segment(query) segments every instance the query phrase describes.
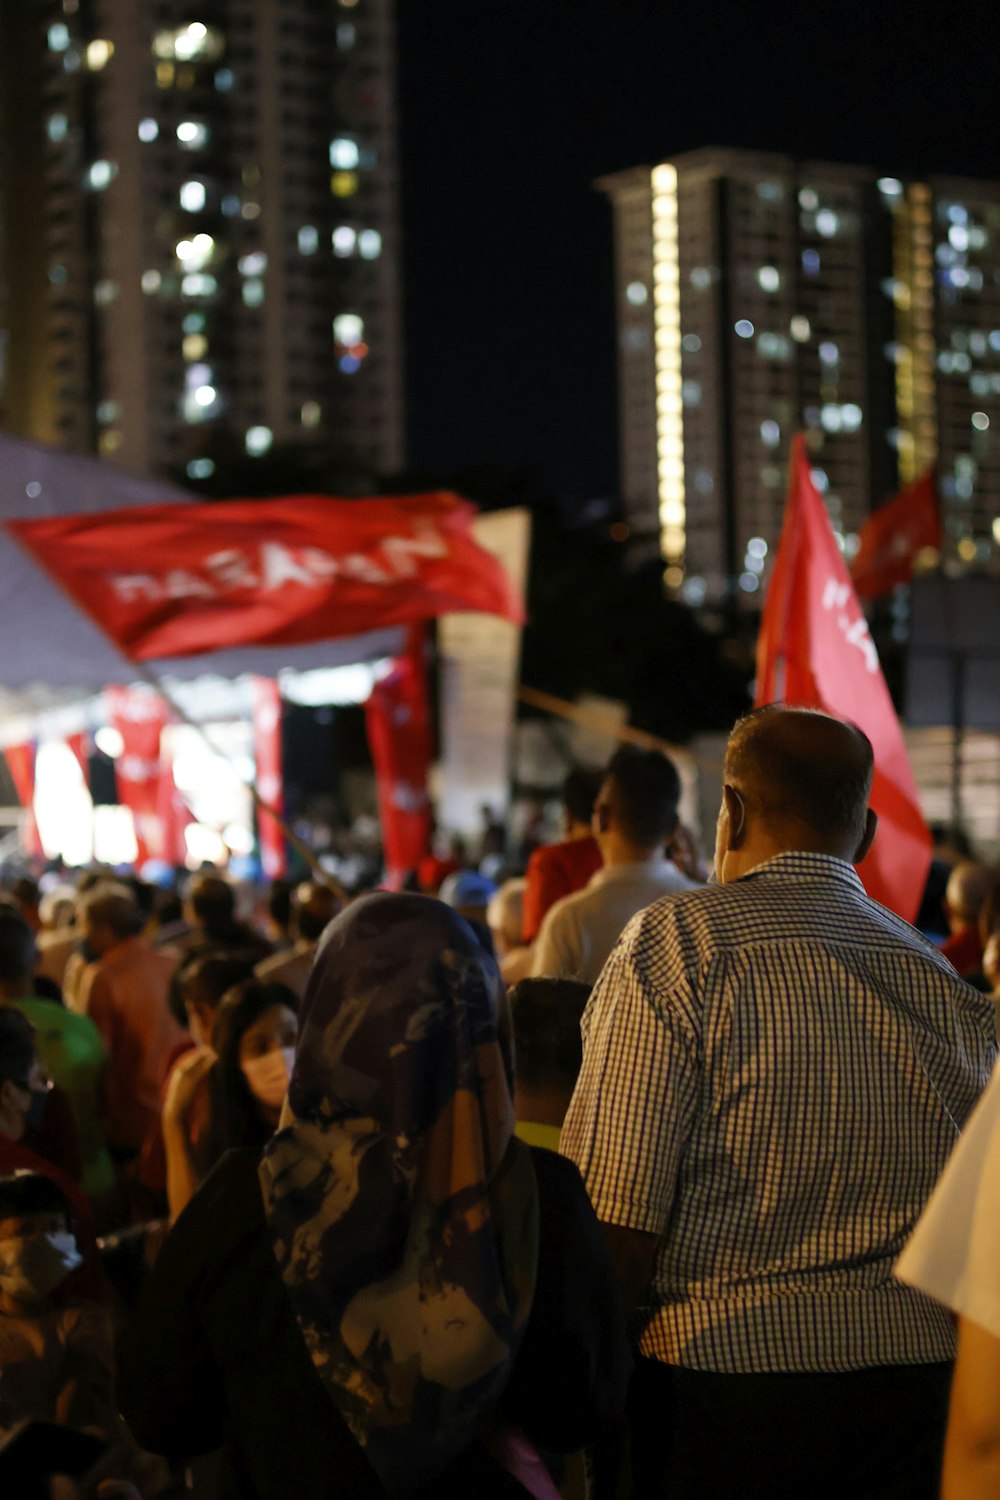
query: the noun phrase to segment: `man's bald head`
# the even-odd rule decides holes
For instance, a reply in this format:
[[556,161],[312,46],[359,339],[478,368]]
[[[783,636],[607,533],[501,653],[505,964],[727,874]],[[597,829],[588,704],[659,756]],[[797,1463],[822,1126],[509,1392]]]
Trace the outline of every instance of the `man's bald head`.
[[730,736],[725,759],[725,779],[770,826],[775,837],[789,840],[787,848],[856,848],[864,837],[874,766],[873,747],[865,734],[855,726],[813,710],[771,705],[753,711],[738,722]]
[[963,861],[953,869],[948,879],[945,898],[949,914],[953,920],[962,925],[975,925],[986,902],[992,892],[998,874],[992,867],[977,861]]

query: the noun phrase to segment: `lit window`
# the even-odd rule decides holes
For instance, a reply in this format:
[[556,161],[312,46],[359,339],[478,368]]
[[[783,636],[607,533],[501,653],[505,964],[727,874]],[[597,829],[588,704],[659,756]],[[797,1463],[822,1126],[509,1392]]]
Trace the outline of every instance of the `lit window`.
[[361,367],[361,361],[356,355],[350,354],[342,356],[339,360],[339,367],[344,374],[355,374]]
[[68,132],[68,120],[65,114],[53,114],[47,119],[46,129],[49,140],[53,142],[60,142],[66,139]]
[[300,411],[300,418],[302,426],[310,428],[316,427],[321,422],[321,406],[315,401],[311,400],[304,403]]
[[265,299],[265,290],[264,283],[261,279],[255,277],[244,280],[242,287],[242,300],[246,306],[255,307],[262,305]]
[[105,39],[95,39],[88,44],[86,50],[86,59],[87,67],[92,71],[101,71],[107,65],[114,53],[114,43]]
[[247,276],[260,276],[267,268],[267,255],[263,252],[257,251],[246,254],[239,258],[237,264],[240,274]]
[[339,170],[331,175],[331,193],[337,198],[348,198],[357,193],[359,182],[356,172]]
[[192,180],[182,184],[179,194],[180,207],[187,212],[199,212],[204,209],[206,201],[206,189],[204,183],[196,180]]
[[767,556],[768,550],[767,542],[763,538],[757,537],[753,537],[748,540],[746,550],[748,556],[758,559],[763,559]]
[[819,204],[818,193],[813,189],[807,187],[800,190],[798,197],[799,204],[804,210],[813,211],[817,209]]
[[821,267],[821,261],[819,253],[814,249],[807,249],[802,252],[801,261],[804,273],[809,276],[813,276],[818,275]]
[[707,289],[711,285],[712,277],[711,271],[706,267],[695,267],[690,274],[690,279],[692,286],[699,290]]
[[205,384],[195,387],[193,391],[193,397],[198,406],[203,408],[207,408],[213,405],[217,399],[217,391],[213,386]]
[[54,264],[49,267],[48,278],[51,284],[57,286],[65,285],[68,280],[68,272],[66,266],[59,264]]
[[755,331],[753,323],[746,319],[740,319],[734,325],[734,330],[739,338],[746,340],[753,337]]
[[758,283],[764,291],[770,293],[776,292],[780,286],[780,274],[774,266],[767,265],[761,267],[757,274]]
[[215,294],[218,288],[216,278],[208,274],[196,273],[190,273],[183,276],[181,282],[181,296],[190,297],[210,296]]
[[144,293],[153,294],[159,290],[162,282],[162,277],[160,271],[155,269],[148,269],[142,273],[141,280],[141,287]]
[[831,341],[825,341],[819,344],[818,352],[821,362],[827,365],[832,365],[838,363],[839,359],[839,350],[837,345]]
[[176,136],[179,143],[187,149],[200,149],[206,145],[209,137],[209,132],[207,127],[203,122],[183,121],[176,126]]
[[633,306],[642,306],[648,301],[648,290],[644,283],[637,281],[632,281],[626,288],[626,300]]
[[841,422],[842,430],[849,432],[857,431],[860,427],[863,419],[862,409],[857,404],[847,403],[841,407]]
[[245,445],[247,453],[253,456],[259,456],[267,452],[273,443],[273,433],[269,427],[261,425],[255,425],[247,430],[245,436]]
[[213,460],[206,458],[198,458],[190,461],[186,466],[186,473],[189,478],[197,480],[210,477],[215,471],[216,466]]
[[119,290],[117,282],[107,279],[102,279],[95,284],[93,294],[95,303],[100,306],[108,305],[117,297]]
[[831,238],[835,236],[840,226],[839,218],[831,209],[821,209],[816,216],[816,232],[824,238]]
[[355,229],[349,226],[340,225],[334,230],[332,236],[332,247],[335,255],[342,258],[353,254],[356,246],[357,236]]
[[371,229],[362,230],[358,238],[358,247],[361,257],[368,260],[374,260],[380,256],[382,248],[382,236],[378,231]]
[[215,244],[213,237],[205,233],[199,233],[191,239],[186,239],[176,243],[175,252],[178,260],[191,270],[199,270],[210,260],[214,252]]
[[681,391],[682,405],[689,407],[695,407],[700,405],[702,397],[702,387],[699,381],[687,380],[682,383]]
[[336,342],[345,347],[349,348],[361,342],[364,334],[364,326],[362,318],[355,314],[341,314],[333,319],[333,335]]
[[690,353],[696,353],[701,350],[702,344],[700,337],[694,334],[688,334],[683,337],[681,342],[683,351]]
[[158,122],[153,118],[147,117],[139,120],[138,131],[138,136],[141,142],[148,143],[154,141],[158,138],[159,132]]
[[186,361],[201,360],[208,350],[208,342],[203,333],[186,333],[182,341],[182,352]]
[[299,251],[304,255],[311,255],[317,252],[319,244],[319,233],[316,227],[312,225],[306,225],[299,228],[297,239]]
[[838,404],[827,403],[821,408],[820,417],[820,423],[826,432],[835,433],[841,431],[841,410]]
[[87,183],[94,190],[104,190],[118,174],[117,164],[104,160],[99,160],[92,163],[87,171]]
[[742,591],[754,593],[759,587],[760,581],[756,574],[749,571],[744,571],[739,578],[739,586]]
[[329,151],[330,165],[338,169],[351,170],[359,167],[360,153],[358,145],[355,141],[347,137],[338,137],[331,141]]
[[107,399],[101,401],[96,408],[96,415],[98,422],[102,425],[106,425],[118,419],[121,415],[121,404],[114,400]]
[[901,182],[895,178],[887,177],[883,177],[878,180],[877,185],[879,191],[888,198],[892,199],[902,196],[903,190]]
[[98,442],[99,451],[103,455],[110,455],[117,451],[121,446],[123,438],[120,431],[109,428],[100,435]]
[[778,423],[773,420],[766,420],[760,424],[760,433],[761,439],[765,446],[772,447],[777,446],[780,441],[780,428]]
[[185,334],[192,333],[196,333],[204,331],[206,324],[206,319],[204,313],[187,313],[182,320],[182,329]]
[[60,21],[51,25],[48,29],[48,43],[49,49],[55,52],[65,52],[70,46],[70,34],[67,26]]
[[336,29],[336,37],[338,49],[344,51],[352,49],[355,44],[357,34],[355,25],[348,23],[339,23]]
[[947,217],[950,222],[954,224],[967,224],[968,220],[968,213],[965,207],[960,204],[950,204],[947,210]]
[[201,22],[195,21],[175,29],[159,31],[154,37],[152,49],[155,56],[164,59],[176,59],[187,62],[198,59],[214,59],[221,55],[223,48],[222,34],[213,27],[209,27]]
[[239,215],[241,206],[239,196],[232,194],[228,194],[223,196],[220,202],[220,210],[224,217],[234,217]]
[[[185,382],[188,388],[192,390],[196,387],[209,384],[213,379],[213,372],[208,364],[200,362],[191,366],[185,373]],[[207,402],[202,402],[198,404],[210,404]]]
[[948,231],[948,239],[951,246],[957,251],[966,251],[969,247],[969,231],[962,225],[952,224]]
[[984,431],[988,429],[990,425],[990,419],[987,413],[980,411],[972,413],[971,422],[973,427],[978,431]]
[[174,67],[173,63],[165,62],[160,61],[156,65],[155,73],[157,86],[162,89],[166,89],[172,87],[174,80]]
[[240,211],[242,218],[249,221],[256,220],[260,215],[260,205],[254,201],[247,201],[243,205]]
[[217,91],[223,93],[231,91],[235,83],[235,76],[232,70],[228,68],[218,69],[214,76],[214,85]]

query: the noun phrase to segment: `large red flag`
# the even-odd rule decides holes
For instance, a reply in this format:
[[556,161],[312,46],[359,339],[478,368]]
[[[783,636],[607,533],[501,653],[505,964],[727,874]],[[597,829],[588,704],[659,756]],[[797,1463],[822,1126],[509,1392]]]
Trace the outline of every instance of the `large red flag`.
[[[282,717],[280,693],[277,680],[255,676],[253,680],[253,726],[257,792],[264,803],[279,809],[283,801],[282,747]],[[287,854],[283,829],[273,815],[258,807],[258,825],[261,865],[265,879],[276,880],[287,873]]]
[[448,611],[480,611],[522,622],[524,609],[502,565],[472,538],[473,507],[452,494],[438,493],[398,498],[351,501],[308,496],[220,504],[156,505],[118,511],[4,523],[128,656],[135,660],[196,654],[237,645],[313,642],[426,619]]
[[873,513],[861,529],[858,549],[851,566],[851,576],[859,599],[874,599],[897,585],[910,581],[918,554],[926,548],[941,549],[940,511],[933,471],[928,471]]
[[875,772],[871,801],[880,821],[873,849],[858,870],[870,895],[912,922],[918,909],[930,864],[931,838],[919,809],[917,791],[893,705],[880,668],[877,653],[822,501],[812,480],[803,436],[797,434],[792,443],[788,497],[781,539],[762,615],[757,657],[757,704],[778,701],[820,709],[858,724],[874,746]]
[[432,823],[427,778],[431,754],[431,734],[423,654],[424,632],[420,626],[410,628],[406,653],[395,661],[391,672],[374,686],[366,705],[367,734],[375,768],[388,887],[399,889],[406,874],[414,871],[430,850]]
[[32,858],[42,857],[43,851],[33,807],[34,802],[36,745],[32,742],[8,746],[3,752],[14,784],[18,799],[25,813],[22,830],[22,838],[25,851]]

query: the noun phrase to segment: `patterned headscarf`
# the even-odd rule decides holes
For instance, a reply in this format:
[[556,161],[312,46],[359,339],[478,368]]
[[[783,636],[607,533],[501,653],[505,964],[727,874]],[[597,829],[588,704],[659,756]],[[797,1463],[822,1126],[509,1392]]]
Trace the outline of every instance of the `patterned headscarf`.
[[467,1445],[504,1390],[525,1327],[534,1288],[537,1253],[537,1191],[529,1155],[514,1135],[512,1056],[500,973],[465,921],[442,904],[423,896],[376,894],[355,902],[327,928],[306,992],[297,1055],[281,1129],[267,1148],[260,1170],[265,1209],[281,1273],[316,1370],[389,1493],[402,1495],[426,1485]]

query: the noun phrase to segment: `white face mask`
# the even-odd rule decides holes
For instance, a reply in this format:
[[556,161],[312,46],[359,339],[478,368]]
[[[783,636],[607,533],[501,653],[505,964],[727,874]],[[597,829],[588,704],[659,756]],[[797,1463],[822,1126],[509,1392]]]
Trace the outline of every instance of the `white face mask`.
[[295,1057],[295,1048],[288,1047],[274,1050],[263,1055],[243,1062],[241,1066],[251,1092],[258,1101],[269,1108],[275,1109],[280,1107],[286,1095]]
[[83,1261],[74,1235],[68,1231],[57,1231],[38,1236],[11,1239],[0,1243],[0,1287],[16,1300],[40,1300],[48,1296]]

